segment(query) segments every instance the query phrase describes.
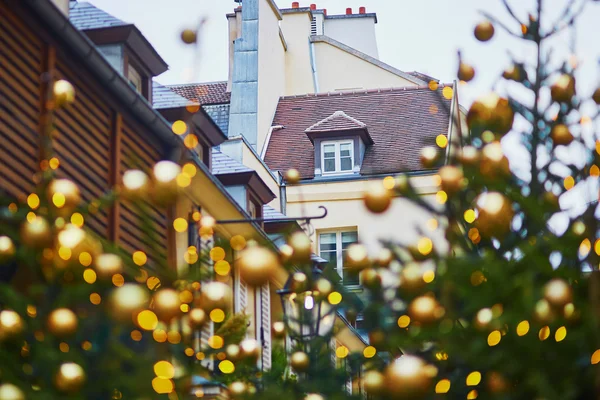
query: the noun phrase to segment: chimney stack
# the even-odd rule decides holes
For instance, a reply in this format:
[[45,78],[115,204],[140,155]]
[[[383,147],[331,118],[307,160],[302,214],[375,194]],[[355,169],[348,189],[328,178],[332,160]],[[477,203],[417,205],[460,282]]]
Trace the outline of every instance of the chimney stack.
[[299,8],[299,2],[292,2],[292,8],[296,9]]
[[323,12],[326,17],[327,15],[327,9],[323,9]]
[[346,15],[351,15],[353,14],[352,9],[353,8],[346,8]]
[[312,10],[316,10],[317,8],[316,4],[310,4],[310,9]]
[[364,7],[360,7],[359,10],[359,14],[366,14],[366,7],[362,6]]

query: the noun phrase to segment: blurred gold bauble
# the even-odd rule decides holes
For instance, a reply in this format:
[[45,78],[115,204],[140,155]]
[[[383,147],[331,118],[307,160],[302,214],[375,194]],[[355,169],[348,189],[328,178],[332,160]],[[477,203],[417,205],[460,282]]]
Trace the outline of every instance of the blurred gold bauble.
[[197,34],[194,30],[190,29],[186,29],[182,31],[181,36],[182,41],[187,44],[191,44],[196,43],[197,39]]
[[47,324],[49,332],[58,337],[65,337],[74,334],[77,330],[78,325],[78,321],[77,317],[73,311],[67,308],[58,308],[50,313],[48,317]]
[[260,353],[261,349],[260,345],[257,340],[252,339],[248,338],[241,341],[239,345],[240,350],[241,354],[241,357],[249,359],[256,360],[260,357]]
[[236,382],[231,383],[228,388],[229,390],[229,394],[234,398],[241,398],[245,396],[248,388],[246,384],[244,382],[238,381],[234,381]]
[[383,374],[375,370],[365,372],[363,379],[363,385],[366,392],[370,395],[374,395],[376,396],[384,394],[385,390],[385,378]]
[[546,324],[553,322],[556,316],[554,312],[551,307],[550,303],[545,299],[541,299],[536,303],[534,311],[534,317],[539,323]]
[[482,175],[490,179],[509,176],[510,172],[509,164],[508,160],[504,154],[502,147],[499,141],[495,141],[488,144],[482,149],[481,155],[480,170]]
[[306,275],[302,272],[296,272],[292,275],[292,279],[290,287],[293,292],[298,293],[303,292],[307,290],[308,279]]
[[280,268],[279,260],[276,254],[272,251],[264,247],[255,246],[257,247],[249,247],[241,251],[237,263],[241,278],[247,283],[253,286],[260,286],[270,281],[276,274]]
[[494,26],[491,22],[486,20],[480,23],[475,27],[474,32],[475,37],[480,41],[483,42],[489,41],[493,36],[495,32]]
[[122,272],[123,266],[121,258],[115,254],[105,253],[97,256],[94,260],[95,269],[97,276],[101,279],[110,279],[114,275]]
[[20,234],[22,242],[28,247],[36,249],[41,249],[49,246],[52,242],[52,232],[51,227],[47,220],[41,217],[37,216],[30,222],[26,220],[21,227]]
[[461,163],[465,166],[472,167],[478,165],[480,160],[480,156],[479,152],[476,147],[470,146],[464,146],[459,152],[458,158]]
[[232,296],[231,288],[227,284],[220,282],[210,282],[202,285],[202,291],[201,304],[206,313],[218,308],[224,310],[228,309],[230,305]]
[[24,322],[20,315],[14,311],[10,310],[2,310],[0,313],[0,341],[11,338],[20,334],[24,329]]
[[403,290],[412,291],[416,291],[424,287],[426,283],[423,279],[423,272],[419,264],[415,263],[407,263],[402,269],[400,273],[400,286]]
[[320,278],[315,282],[314,286],[314,290],[319,293],[317,294],[322,298],[324,298],[328,296],[333,290],[333,286],[331,282],[327,279],[325,278]]
[[506,379],[501,373],[494,371],[489,371],[486,377],[486,384],[490,392],[495,394],[507,392],[509,390],[510,386],[509,382]]
[[475,69],[470,65],[466,63],[462,62],[460,62],[457,74],[459,80],[467,82],[471,81],[474,78],[475,74]]
[[393,260],[394,258],[394,253],[388,248],[381,248],[378,253],[376,258],[375,261],[377,265],[383,268],[387,268]]
[[13,258],[15,254],[16,250],[13,241],[7,236],[0,236],[0,264],[5,262]]
[[325,400],[325,396],[324,398],[321,394],[313,393],[308,393],[304,398],[304,400]]
[[303,372],[309,369],[310,362],[309,357],[305,352],[301,351],[297,351],[292,354],[290,360],[290,364],[293,369],[298,372]]
[[503,78],[508,80],[512,80],[517,82],[521,82],[524,78],[522,68],[516,65],[512,65],[506,69],[503,73]]
[[135,169],[125,171],[122,180],[122,193],[127,199],[132,200],[140,200],[145,198],[148,194],[150,187],[150,178],[145,172]]
[[0,400],[25,400],[25,395],[20,388],[12,384],[8,383],[0,384]]
[[53,98],[55,106],[58,108],[67,106],[71,104],[75,101],[75,90],[72,84],[65,80],[59,80],[54,83],[53,88]]
[[424,398],[428,395],[433,382],[434,375],[432,369],[419,357],[408,355],[403,355],[391,363],[385,370],[385,384],[387,393],[390,399],[410,399],[412,400]]
[[80,254],[84,252],[88,253],[93,257],[95,257],[102,252],[102,246],[99,241],[87,234],[85,230],[72,224],[67,224],[58,234],[58,246],[69,249],[71,252],[71,260],[77,260]]
[[290,245],[286,244],[284,244],[279,247],[279,251],[280,259],[282,263],[286,263],[290,261],[293,255],[293,249]]
[[143,286],[133,283],[126,283],[122,286],[114,289],[110,295],[109,301],[110,313],[116,319],[122,321],[131,321],[133,314],[142,311],[148,305],[149,299],[149,293]]
[[511,223],[514,213],[510,200],[502,194],[497,192],[487,192],[481,194],[475,198],[475,207],[478,214],[475,223],[481,237],[488,238],[495,237],[500,239],[510,231]]
[[272,328],[272,334],[274,338],[280,339],[285,338],[286,329],[285,328],[285,323],[281,321],[277,321],[273,323]]
[[58,214],[62,216],[67,216],[71,214],[79,204],[81,201],[81,197],[79,189],[75,183],[67,179],[56,179],[51,181],[47,189],[47,194],[49,202]]
[[469,110],[467,116],[467,123],[471,129],[477,129],[482,131],[489,130],[498,134],[504,134],[510,131],[514,118],[514,112],[506,98],[502,98],[495,93],[488,93],[474,101]]
[[594,92],[592,96],[592,98],[597,105],[600,105],[600,88],[597,88]]
[[373,290],[381,287],[382,280],[380,275],[375,269],[371,268],[367,268],[362,270],[360,274],[360,280],[363,286],[369,289]]
[[550,135],[555,145],[568,145],[572,142],[574,138],[569,129],[566,125],[562,124],[558,124],[554,126],[553,125]]
[[203,325],[206,321],[206,314],[203,309],[199,308],[193,308],[188,314],[190,324],[194,327],[199,327]]
[[570,102],[572,98],[575,94],[575,79],[572,75],[564,74],[557,79],[555,83],[551,85],[551,96],[554,101],[559,102]]
[[366,268],[370,265],[370,261],[368,255],[367,249],[364,245],[357,243],[349,245],[346,251],[345,264],[343,265],[356,271]]
[[181,302],[179,294],[176,290],[168,288],[157,290],[153,296],[153,310],[159,319],[167,322],[180,314],[181,310],[180,311]]
[[428,168],[434,168],[437,164],[439,160],[440,152],[434,147],[432,146],[422,147],[420,154],[420,160],[423,167]]
[[165,207],[171,205],[174,203],[178,196],[178,190],[177,177],[181,172],[181,167],[174,162],[165,160],[156,163],[153,169],[152,199],[158,206]]
[[374,330],[373,330],[368,333],[369,341],[370,345],[377,347],[381,346],[385,343],[386,339],[386,334],[382,330],[376,329]]
[[441,183],[441,189],[447,193],[448,195],[452,195],[460,191],[464,186],[464,176],[462,170],[458,167],[450,165],[447,165],[440,168],[438,173],[440,177]]
[[82,387],[86,380],[85,372],[81,366],[72,362],[67,362],[60,365],[59,369],[55,376],[55,386],[59,391],[67,393],[75,393]]
[[225,351],[227,358],[228,359],[232,361],[238,361],[241,357],[241,350],[239,346],[235,344],[231,344],[226,347]]
[[307,234],[302,231],[297,231],[291,235],[288,241],[289,246],[294,250],[290,259],[293,261],[301,263],[306,263],[310,262],[311,253],[312,253],[311,241]]
[[383,186],[382,182],[378,182],[371,184],[368,190],[364,193],[363,198],[366,208],[370,211],[374,213],[382,213],[388,209],[391,204],[392,200],[392,191]]
[[430,296],[420,296],[411,301],[408,307],[408,313],[412,321],[413,320],[424,324],[433,323],[443,316],[445,311],[442,306],[438,303],[436,299]]
[[292,184],[296,184],[300,181],[301,177],[299,172],[296,168],[292,168],[288,170],[287,170],[285,174],[285,179],[286,183]]
[[564,307],[564,305],[571,302],[573,297],[572,289],[570,285],[563,279],[555,278],[546,283],[544,287],[544,297],[552,306],[557,307]]

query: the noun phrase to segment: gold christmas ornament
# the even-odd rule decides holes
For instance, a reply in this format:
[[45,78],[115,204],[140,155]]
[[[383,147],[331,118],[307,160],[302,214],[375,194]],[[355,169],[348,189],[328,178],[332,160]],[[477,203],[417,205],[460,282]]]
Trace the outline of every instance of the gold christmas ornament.
[[49,332],[58,337],[66,337],[74,334],[77,330],[78,325],[78,321],[77,317],[73,311],[67,308],[58,308],[50,313],[48,317],[47,324]]
[[572,142],[574,138],[569,129],[566,125],[562,124],[553,125],[550,135],[555,145],[568,145]]
[[196,43],[197,39],[197,32],[191,29],[186,29],[182,31],[181,36],[182,41],[187,44],[191,44]]
[[203,309],[199,308],[193,308],[188,314],[190,324],[194,327],[199,327],[203,325],[206,321],[206,314]]
[[512,80],[518,82],[524,81],[523,80],[523,73],[522,69],[518,66],[514,65],[512,65],[506,69],[503,73],[503,78],[508,80]]
[[20,334],[24,329],[24,322],[20,315],[14,311],[10,310],[2,310],[0,313],[0,341],[12,338]]
[[594,92],[592,96],[593,101],[598,105],[600,105],[600,88],[597,88]]
[[0,236],[0,264],[5,262],[13,258],[15,254],[16,250],[13,241],[7,236]]
[[345,266],[346,266],[355,270],[361,270],[368,267],[370,263],[367,250],[365,246],[359,243],[356,243],[349,245],[346,251],[346,260]]
[[482,175],[490,179],[494,179],[510,175],[509,161],[504,154],[502,147],[499,141],[494,141],[494,142],[487,144],[482,150],[480,166],[480,171]]
[[302,351],[297,351],[292,354],[290,360],[290,364],[293,369],[298,372],[303,372],[308,370],[310,362],[308,355]]
[[478,165],[480,160],[480,156],[479,152],[476,147],[470,146],[464,146],[459,152],[458,158],[461,163],[465,166],[473,167]]
[[403,290],[412,291],[417,291],[423,288],[427,284],[423,279],[423,272],[419,264],[415,263],[409,263],[401,270],[400,277],[400,286]]
[[385,343],[386,339],[386,334],[382,330],[376,329],[377,330],[373,330],[368,333],[369,341],[370,345],[377,347],[381,346]]
[[568,303],[572,302],[573,295],[571,286],[564,280],[559,278],[555,278],[546,283],[544,287],[544,297],[552,306],[557,307],[564,307]]
[[25,395],[20,388],[12,384],[8,383],[0,384],[0,400],[24,400],[26,399]]
[[325,400],[325,396],[324,398],[321,394],[313,393],[309,393],[311,394],[307,394],[304,398],[304,400]]
[[241,350],[239,346],[235,344],[231,344],[226,347],[225,351],[227,358],[228,359],[232,361],[238,361],[241,357]]
[[573,76],[566,74],[562,74],[551,86],[551,96],[554,101],[559,102],[570,102],[576,91],[575,86],[575,79]]
[[385,376],[377,370],[368,371],[364,374],[363,381],[364,388],[367,393],[371,395],[377,395],[375,396],[383,395],[385,391]]
[[210,282],[203,285],[202,288],[201,304],[206,313],[218,308],[224,310],[228,309],[230,305],[232,296],[231,288],[227,284],[220,282]]
[[59,80],[54,83],[53,88],[53,98],[55,106],[59,108],[67,106],[71,104],[75,101],[75,90],[72,84],[65,80]]
[[111,314],[115,319],[126,322],[127,321],[131,321],[133,315],[138,313],[147,307],[150,298],[148,291],[143,287],[137,284],[131,283],[125,283],[124,285],[113,290],[111,294],[110,293],[109,303]]
[[58,390],[65,393],[75,393],[82,387],[86,380],[85,372],[81,366],[72,362],[67,362],[60,365],[59,369],[55,376],[55,385]]
[[70,250],[71,254],[71,260],[78,260],[81,253],[86,252],[94,258],[95,257],[102,252],[102,245],[95,239],[86,233],[84,229],[78,227],[72,224],[67,224],[64,229],[57,234],[59,246]]
[[459,80],[467,82],[471,81],[474,78],[475,74],[475,69],[470,65],[466,63],[462,62],[460,62],[457,74]]
[[315,283],[314,288],[317,293],[318,291],[318,296],[324,298],[326,298],[333,290],[333,286],[331,282],[327,279],[323,278],[319,278]]
[[261,349],[260,344],[256,340],[248,338],[243,340],[239,345],[241,357],[249,359],[256,360],[260,357],[260,353]]
[[97,256],[94,260],[94,268],[97,274],[100,279],[111,279],[113,275],[121,273],[123,269],[122,259],[116,254],[105,253]]
[[140,200],[145,198],[148,194],[150,187],[150,178],[145,172],[135,169],[125,171],[122,180],[122,193],[127,199],[134,200]]
[[236,382],[231,383],[228,388],[229,390],[229,394],[234,398],[240,398],[245,396],[248,389],[247,385],[243,382],[239,381],[234,381]]
[[381,248],[379,251],[375,260],[375,261],[379,267],[385,268],[389,267],[390,264],[394,258],[394,255],[392,251],[388,248]]
[[478,215],[475,221],[475,225],[479,231],[480,237],[488,238],[495,237],[500,239],[510,231],[511,223],[514,213],[510,200],[502,194],[497,192],[485,192],[476,197],[475,202],[475,206]]
[[22,242],[28,247],[36,249],[41,249],[49,246],[52,242],[52,231],[50,225],[47,220],[37,215],[32,221],[25,221],[21,227],[20,233]]
[[476,129],[481,131],[488,130],[501,135],[509,132],[512,127],[514,116],[514,112],[506,98],[502,98],[495,93],[489,93],[474,101],[469,110],[467,116],[467,123],[471,129]]
[[486,384],[490,392],[495,394],[507,392],[510,388],[510,384],[502,374],[498,372],[494,371],[490,371],[486,377]]
[[411,301],[408,308],[408,313],[412,321],[413,320],[425,324],[433,323],[442,317],[445,312],[444,308],[438,303],[436,299],[430,296],[420,296]]
[[67,179],[56,179],[51,181],[47,189],[47,194],[49,202],[57,213],[62,216],[66,216],[71,215],[81,201],[81,197],[79,189],[75,183]]
[[173,204],[177,198],[178,192],[177,176],[181,173],[181,167],[173,161],[164,161],[157,162],[153,169],[153,178],[152,197],[155,203],[161,207],[165,207]]
[[309,263],[312,252],[311,241],[307,234],[302,231],[297,231],[290,236],[288,243],[291,247],[294,250],[290,259],[293,261],[301,263]]
[[286,183],[292,184],[296,184],[300,181],[301,177],[299,172],[297,169],[293,168],[288,170],[287,170],[285,174],[285,179]]
[[237,262],[242,279],[249,284],[253,286],[259,286],[264,284],[273,278],[281,267],[277,255],[272,251],[264,247],[255,246],[257,247],[250,247],[240,252],[239,258]]
[[370,185],[368,190],[364,193],[363,198],[366,208],[370,211],[374,213],[382,213],[386,211],[391,204],[392,200],[392,191],[383,186],[382,182],[378,182]]
[[421,149],[420,156],[420,160],[423,167],[428,168],[434,168],[437,164],[439,160],[440,153],[434,146],[428,146]]
[[474,35],[478,40],[482,42],[486,42],[490,40],[493,36],[495,32],[494,26],[491,22],[486,20],[480,23],[475,27],[474,31]]
[[373,290],[381,287],[382,280],[380,275],[375,269],[371,268],[366,268],[360,272],[360,280],[363,285],[367,288]]
[[180,311],[181,301],[178,292],[173,289],[165,288],[157,291],[153,296],[153,310],[160,320],[167,322],[180,314],[181,310]]
[[459,167],[447,165],[440,168],[438,173],[440,177],[441,183],[441,189],[444,191],[450,196],[460,191],[464,186],[464,178],[463,171]]
[[425,363],[421,358],[410,355],[403,355],[391,363],[385,370],[385,385],[390,399],[409,399],[414,400],[424,398],[428,395],[430,390],[436,373],[435,369]]
[[555,318],[555,315],[553,311],[549,302],[545,299],[541,299],[536,303],[534,311],[534,316],[536,320],[540,323],[545,324],[553,322]]
[[305,274],[301,272],[295,272],[292,276],[291,288],[293,292],[298,293],[303,292],[307,290],[307,283],[308,278],[307,278],[306,274]]
[[290,261],[292,256],[293,256],[293,249],[290,245],[286,244],[284,244],[279,247],[279,253],[280,259],[282,263],[286,263]]

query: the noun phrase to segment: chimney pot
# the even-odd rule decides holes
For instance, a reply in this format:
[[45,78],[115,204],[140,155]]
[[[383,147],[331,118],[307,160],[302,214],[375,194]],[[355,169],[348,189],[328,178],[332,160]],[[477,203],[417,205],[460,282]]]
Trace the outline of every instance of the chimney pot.
[[299,2],[292,2],[292,8],[299,8]]
[[352,9],[353,8],[346,8],[346,15],[351,15],[353,14]]
[[312,10],[316,10],[317,8],[316,4],[310,4],[310,9]]
[[323,9],[323,12],[326,17],[327,15],[327,9]]
[[362,14],[366,14],[366,7],[362,6],[364,7],[360,7],[359,9],[359,13]]

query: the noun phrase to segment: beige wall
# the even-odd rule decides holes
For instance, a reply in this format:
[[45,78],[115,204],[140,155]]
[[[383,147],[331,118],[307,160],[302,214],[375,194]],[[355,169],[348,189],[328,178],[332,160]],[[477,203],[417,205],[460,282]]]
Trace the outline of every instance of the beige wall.
[[285,67],[286,84],[285,95],[293,95],[311,93],[315,92],[312,73],[309,42],[311,17],[309,12],[303,12],[301,13],[294,13],[284,14],[281,24],[282,31],[288,46],[286,54]]
[[281,206],[279,198],[280,196],[280,188],[278,182],[273,174],[259,158],[256,153],[251,150],[244,141],[243,150],[243,164],[256,171],[259,176],[266,184],[269,188],[277,197],[268,204],[280,212]]
[[324,35],[328,36],[342,43],[366,54],[377,59],[379,58],[375,31],[375,17],[362,17],[359,18],[325,19],[324,28]]
[[416,86],[416,84],[388,71],[324,42],[318,42],[314,44],[315,48],[319,85],[320,92],[332,92],[342,90],[383,88],[412,86]]

